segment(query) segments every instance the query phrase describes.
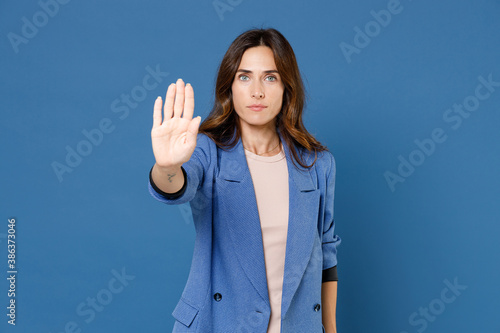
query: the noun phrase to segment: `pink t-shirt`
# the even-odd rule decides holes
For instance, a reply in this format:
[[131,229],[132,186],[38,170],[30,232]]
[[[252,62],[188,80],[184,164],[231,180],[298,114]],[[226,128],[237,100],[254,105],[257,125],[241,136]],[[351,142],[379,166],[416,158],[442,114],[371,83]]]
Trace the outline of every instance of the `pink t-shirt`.
[[263,243],[266,272],[271,309],[271,315],[267,333],[280,333],[281,329],[281,307],[284,270],[288,224],[289,200],[288,177],[288,170],[285,156],[282,145],[281,152],[273,156],[259,156],[245,149],[245,153],[247,162],[254,186],[263,239]]

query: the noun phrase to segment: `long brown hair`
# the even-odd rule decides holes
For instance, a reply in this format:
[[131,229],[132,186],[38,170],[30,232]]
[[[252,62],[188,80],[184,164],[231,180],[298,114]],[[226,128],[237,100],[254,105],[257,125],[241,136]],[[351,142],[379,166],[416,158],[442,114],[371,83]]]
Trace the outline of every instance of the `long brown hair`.
[[[317,160],[317,153],[328,149],[318,141],[305,129],[302,119],[302,115],[305,102],[305,92],[302,80],[293,49],[284,36],[277,30],[270,28],[268,29],[254,29],[246,31],[236,38],[229,47],[220,64],[216,81],[214,105],[209,115],[200,125],[199,132],[208,135],[220,148],[232,148],[238,141],[241,135],[241,129],[237,114],[234,110],[232,91],[232,84],[244,53],[249,48],[260,46],[267,46],[273,51],[275,62],[285,88],[284,90],[282,108],[276,119],[276,126],[293,155],[292,161],[297,161],[303,168],[311,168]],[[295,145],[310,152],[314,152],[315,158],[311,165],[306,165],[295,149]]]

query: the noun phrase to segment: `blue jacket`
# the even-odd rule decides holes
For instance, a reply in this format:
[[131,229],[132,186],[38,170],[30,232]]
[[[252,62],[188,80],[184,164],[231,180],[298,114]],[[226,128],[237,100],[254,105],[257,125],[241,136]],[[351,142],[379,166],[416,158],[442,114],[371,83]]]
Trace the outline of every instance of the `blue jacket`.
[[[193,257],[189,276],[181,297],[172,313],[176,320],[172,332],[213,332],[218,333],[257,332],[266,333],[271,311],[268,293],[261,229],[254,189],[241,140],[229,151],[221,150],[206,134],[198,133],[196,147],[189,161],[182,165],[187,181],[183,195],[174,199],[170,199],[156,191],[149,182],[149,190],[152,196],[165,204],[181,204],[190,202],[196,234]],[[342,240],[334,232],[334,207],[335,161],[333,155],[327,151],[320,152],[315,165],[309,170],[297,168],[293,165],[286,141],[282,140],[287,162],[289,177],[289,215],[281,311],[281,332],[319,333],[323,332],[321,304],[322,271],[337,265],[337,247]],[[309,154],[306,160],[309,165],[314,159],[314,154]]]

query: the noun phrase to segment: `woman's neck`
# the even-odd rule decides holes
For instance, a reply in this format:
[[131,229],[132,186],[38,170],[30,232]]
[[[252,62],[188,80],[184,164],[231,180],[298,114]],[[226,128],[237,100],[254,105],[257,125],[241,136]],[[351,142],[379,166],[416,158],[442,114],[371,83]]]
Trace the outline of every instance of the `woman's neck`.
[[250,129],[246,130],[242,130],[241,138],[244,149],[245,149],[257,155],[262,156],[273,156],[277,154],[281,151],[281,145],[280,138],[276,130],[264,129],[259,130],[257,129]]

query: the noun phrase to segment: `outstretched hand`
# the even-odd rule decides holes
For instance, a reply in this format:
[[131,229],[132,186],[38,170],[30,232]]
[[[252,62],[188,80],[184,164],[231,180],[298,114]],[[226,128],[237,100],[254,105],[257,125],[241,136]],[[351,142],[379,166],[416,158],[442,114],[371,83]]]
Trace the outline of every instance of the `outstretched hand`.
[[162,117],[162,101],[161,96],[157,98],[154,105],[153,126],[151,133],[153,152],[156,160],[156,164],[161,167],[171,167],[180,166],[189,160],[196,146],[196,141],[199,127],[201,120],[199,116],[193,119],[194,105],[194,92],[192,87],[189,83],[185,85],[182,79],[178,79],[176,83],[172,83],[168,88],[165,101],[163,108],[163,120]]

